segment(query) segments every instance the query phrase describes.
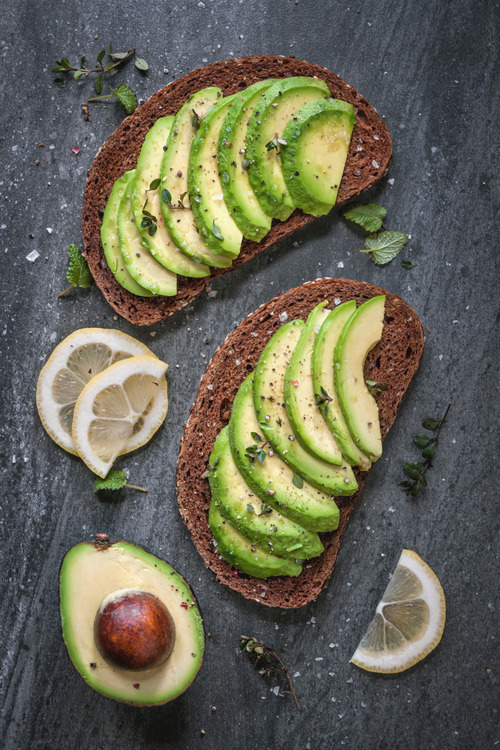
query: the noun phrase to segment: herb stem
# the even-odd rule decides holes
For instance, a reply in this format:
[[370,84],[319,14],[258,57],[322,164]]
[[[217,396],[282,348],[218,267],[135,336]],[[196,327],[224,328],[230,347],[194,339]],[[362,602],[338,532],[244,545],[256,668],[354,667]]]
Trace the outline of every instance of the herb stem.
[[95,101],[107,98],[112,98],[116,95],[112,93],[111,94],[107,94],[94,97],[88,99],[88,103],[89,102]]
[[140,491],[146,493],[148,492],[148,489],[133,485],[130,484],[126,484],[125,487],[131,489]]
[[74,286],[72,285],[66,289],[60,293],[59,292],[58,297],[60,297],[64,296],[74,288]]

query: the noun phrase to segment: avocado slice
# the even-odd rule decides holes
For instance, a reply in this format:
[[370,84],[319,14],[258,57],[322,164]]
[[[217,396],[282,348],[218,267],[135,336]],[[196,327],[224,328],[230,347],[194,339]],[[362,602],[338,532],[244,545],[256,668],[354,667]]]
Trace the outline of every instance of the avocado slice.
[[261,433],[261,428],[257,420],[253,400],[253,374],[250,374],[240,387],[234,401],[229,427],[229,435],[231,451],[234,461],[246,483],[261,500],[298,524],[311,531],[327,531],[337,529],[339,521],[339,510],[333,498],[305,481],[301,482],[294,472],[265,441],[261,441],[261,448],[266,453],[263,461],[249,456],[248,449],[256,443],[255,435]]
[[240,253],[242,234],[232,217],[224,200],[218,167],[217,152],[220,130],[226,114],[234,99],[234,95],[222,99],[212,106],[201,122],[191,146],[188,171],[188,189],[193,213],[199,233],[212,251],[233,259]]
[[166,225],[177,247],[196,262],[219,268],[231,267],[231,259],[213,253],[202,239],[195,224],[192,210],[188,203],[188,168],[191,145],[203,117],[222,95],[221,89],[212,87],[193,94],[180,109],[174,119],[163,156],[160,171],[161,182],[160,187],[161,195],[165,196],[164,189],[170,193],[172,203],[161,199],[161,212]]
[[364,365],[367,354],[379,341],[382,335],[384,317],[385,295],[380,295],[369,300],[360,306],[344,326],[335,349],[334,361],[335,373],[335,385],[339,402],[351,436],[360,449],[374,462],[382,455],[382,443],[378,407],[365,382]]
[[314,344],[312,359],[312,365],[314,389],[315,396],[320,403],[320,408],[326,421],[334,435],[341,451],[346,460],[353,466],[360,466],[361,470],[368,471],[372,463],[352,439],[340,407],[334,382],[334,354],[336,345],[344,326],[356,309],[355,299],[339,305],[331,311],[321,327]]
[[[175,244],[166,226],[161,213],[161,188],[151,189],[150,185],[159,179],[161,162],[174,118],[171,116],[158,119],[146,135],[137,163],[135,179],[132,188],[132,204],[136,224],[143,241],[155,259],[169,270],[183,276],[196,278],[208,276],[210,272],[208,266],[197,263],[183,253]],[[144,208],[156,218],[156,230],[152,237],[149,233],[148,228],[141,225],[145,216],[143,212]]]
[[[286,410],[284,398],[284,376],[289,361],[304,328],[304,321],[295,320],[288,323],[278,330],[266,345],[257,364],[253,388],[254,405],[260,427],[266,438],[284,461],[295,471],[315,487],[333,495],[351,495],[356,491],[358,486],[350,465],[343,461],[341,465],[333,465],[319,459],[304,449],[296,438]],[[300,384],[296,388],[304,387],[304,383]]]
[[[185,580],[166,562],[137,546],[125,541],[110,543],[104,539],[107,535],[99,535],[96,542],[82,542],[73,547],[65,556],[60,570],[60,608],[63,637],[72,663],[88,685],[106,697],[140,706],[163,704],[178,696],[189,687],[201,666],[204,652],[204,636],[202,619],[193,594]],[[148,670],[132,671],[110,666],[101,655],[94,638],[94,621],[103,601],[112,593],[124,589],[141,589],[157,597],[167,608],[174,622],[176,635],[172,652],[164,664]]]
[[210,473],[209,478],[213,501],[216,502],[219,511],[224,518],[246,538],[268,551],[279,556],[297,559],[304,559],[314,557],[322,553],[324,549],[317,534],[306,530],[281,514],[254,494],[245,482],[234,461],[230,449],[228,428],[226,427],[218,434],[210,460]]
[[292,77],[278,81],[267,90],[250,117],[246,139],[249,181],[262,209],[267,215],[284,221],[289,217],[295,207],[284,180],[281,167],[280,150],[283,131],[288,123],[296,114],[299,109],[312,100],[329,98],[330,94],[327,84],[323,81],[307,77]]
[[136,170],[131,170],[128,174],[129,178],[118,208],[117,221],[117,227],[121,254],[127,270],[137,283],[154,294],[168,296],[175,296],[177,292],[177,276],[155,260],[143,243],[137,228],[132,210],[131,191]]
[[302,107],[288,124],[283,132],[284,143],[280,150],[283,177],[293,203],[306,213],[317,216],[328,213],[335,204],[339,187],[344,169],[355,119],[353,106],[347,102],[331,99],[310,102]]
[[341,465],[343,461],[342,453],[335,439],[318,406],[313,387],[312,368],[312,353],[316,337],[321,325],[330,312],[324,309],[327,301],[318,304],[311,312],[302,331],[299,339],[293,351],[285,373],[284,384],[284,398],[286,411],[291,423],[294,433],[304,449],[321,460],[331,464]]
[[231,565],[237,569],[249,575],[259,578],[267,578],[273,576],[298,576],[302,570],[301,564],[295,560],[279,557],[263,549],[246,538],[223,517],[216,502],[212,501],[209,511],[209,525],[215,540],[219,554]]
[[268,233],[271,227],[271,218],[262,210],[249,182],[248,171],[248,159],[246,153],[246,138],[249,119],[253,111],[260,101],[264,93],[276,80],[270,79],[257,82],[235,96],[227,113],[221,128],[217,152],[220,178],[224,200],[235,222],[245,238],[258,242]]
[[127,270],[122,256],[120,252],[120,246],[117,229],[117,218],[119,205],[130,178],[130,173],[126,173],[115,182],[105,208],[100,231],[102,245],[108,266],[119,284],[125,289],[138,296],[151,297],[152,293],[137,283]]

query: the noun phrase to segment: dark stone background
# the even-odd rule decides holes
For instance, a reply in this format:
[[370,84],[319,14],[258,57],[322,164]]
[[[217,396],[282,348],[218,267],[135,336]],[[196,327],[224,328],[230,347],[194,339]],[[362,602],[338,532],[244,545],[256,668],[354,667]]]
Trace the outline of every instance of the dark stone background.
[[[498,198],[498,104],[493,85],[499,3],[332,0],[213,0],[174,2],[19,1],[3,8],[1,22],[2,58],[1,157],[2,405],[2,617],[1,688],[5,702],[3,735],[7,749],[65,750],[71,748],[192,748],[249,750],[255,748],[487,748],[498,742],[496,680],[498,548],[494,450],[496,279],[495,202]],[[145,76],[128,64],[113,80],[131,85],[143,100],[175,77],[209,62],[253,54],[292,54],[332,69],[366,96],[385,118],[394,139],[394,162],[388,179],[368,197],[388,207],[387,226],[412,235],[401,257],[382,269],[360,252],[363,237],[335,213],[236,272],[214,282],[217,298],[200,297],[191,307],[150,330],[136,329],[113,314],[96,287],[57,298],[64,287],[68,243],[80,243],[80,216],[85,176],[99,147],[123,118],[117,104],[90,104],[90,121],[85,123],[79,107],[92,93],[92,83],[69,81],[62,91],[53,86],[51,67],[62,56],[94,58],[111,41],[117,51],[134,45],[151,66]],[[418,313],[429,332],[423,361],[345,535],[334,576],[318,601],[298,611],[269,610],[216,584],[195,550],[176,507],[174,476],[179,440],[206,361],[236,323],[276,293],[322,275],[366,280],[400,294]],[[60,633],[57,584],[60,561],[70,546],[103,530],[146,546],[169,560],[194,585],[209,633],[204,666],[189,692],[167,706],[141,710],[109,701],[87,688],[70,664]],[[56,343],[80,326],[116,326],[140,338],[169,363],[170,412],[164,427],[148,448],[121,461],[135,483],[149,487],[147,495],[124,490],[113,500],[100,500],[92,493],[92,477],[83,464],[57,447],[44,432],[34,407],[37,373]],[[348,663],[404,546],[417,551],[438,574],[447,596],[448,618],[442,642],[433,654],[405,674],[385,678],[360,671]],[[403,460],[419,457],[411,439],[424,417],[442,415],[450,401],[452,405],[425,494],[409,501],[400,490]],[[289,695],[276,696],[237,652],[240,633],[253,634],[280,649],[294,678],[300,712]],[[407,272],[399,259],[409,258],[418,266]],[[33,264],[25,258],[35,248],[41,255]]]

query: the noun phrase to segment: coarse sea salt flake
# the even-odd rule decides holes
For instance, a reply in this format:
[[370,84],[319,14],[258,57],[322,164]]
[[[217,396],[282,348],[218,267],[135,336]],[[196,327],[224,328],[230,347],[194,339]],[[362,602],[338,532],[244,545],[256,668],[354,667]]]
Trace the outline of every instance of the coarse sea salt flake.
[[40,255],[40,254],[37,250],[33,250],[26,256],[26,260],[27,260],[30,262],[34,262]]
[[377,161],[376,160],[372,160],[372,166],[377,169],[378,167],[379,169],[379,165]]
[[334,299],[334,304],[336,305],[340,305],[341,303],[341,299],[337,297],[335,298]]
[[279,317],[280,322],[284,323],[288,320],[288,316],[287,312],[284,312],[280,314]]

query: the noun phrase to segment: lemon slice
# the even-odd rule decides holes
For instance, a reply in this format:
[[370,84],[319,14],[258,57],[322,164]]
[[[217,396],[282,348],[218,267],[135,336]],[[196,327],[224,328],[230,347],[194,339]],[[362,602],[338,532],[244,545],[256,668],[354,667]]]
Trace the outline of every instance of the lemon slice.
[[376,609],[376,613],[350,661],[357,666],[369,671],[381,673],[397,673],[405,670],[424,658],[440,642],[444,627],[446,612],[445,596],[439,580],[427,564],[413,551],[403,550],[393,575]]
[[140,446],[149,441],[164,420],[168,409],[167,384],[164,376],[168,365],[155,357],[146,355],[127,358],[112,365],[92,378],[83,389],[76,402],[73,418],[72,433],[77,453],[91,470],[100,477],[105,477],[117,456],[130,450],[130,441],[142,419]]
[[[147,355],[156,356],[144,344],[118,330],[97,328],[86,328],[75,331],[61,342],[54,350],[39,374],[36,395],[37,409],[44,428],[56,443],[70,453],[76,454],[72,436],[72,426],[74,406],[79,395],[88,381],[97,374],[116,362],[131,356]],[[139,432],[132,437],[131,451],[141,443]]]

